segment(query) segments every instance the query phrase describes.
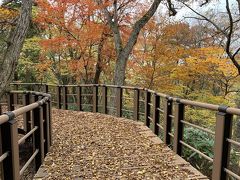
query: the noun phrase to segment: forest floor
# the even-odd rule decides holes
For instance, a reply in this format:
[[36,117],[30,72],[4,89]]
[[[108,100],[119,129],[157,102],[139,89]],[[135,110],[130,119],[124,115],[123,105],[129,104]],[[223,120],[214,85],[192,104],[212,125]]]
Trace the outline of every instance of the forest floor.
[[63,180],[72,179],[78,180],[83,179],[167,179],[171,180],[176,179],[207,179],[181,158],[173,153],[168,147],[145,126],[141,122],[136,122],[122,118],[118,118],[107,115],[92,113],[61,110],[53,110],[52,122],[53,132],[53,145],[44,162],[35,176],[35,179],[65,179]]

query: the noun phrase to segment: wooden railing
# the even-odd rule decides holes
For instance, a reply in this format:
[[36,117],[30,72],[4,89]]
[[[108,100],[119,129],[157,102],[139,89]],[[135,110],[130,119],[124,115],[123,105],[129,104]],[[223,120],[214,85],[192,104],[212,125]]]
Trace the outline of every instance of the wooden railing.
[[[35,171],[39,168],[48,152],[51,145],[51,103],[50,98],[52,97],[48,94],[30,91],[12,91],[6,95],[5,103],[1,104],[0,109],[0,153],[1,175],[1,179],[6,180],[19,180],[23,174],[30,165],[34,162]],[[20,167],[19,147],[23,145],[28,142],[32,145],[32,153],[29,159],[26,160],[25,164]],[[8,111],[2,114],[2,106],[8,107]],[[19,123],[23,123],[23,128],[19,128]],[[21,136],[17,133],[21,132]]]
[[[51,94],[54,106],[60,109],[97,112],[114,115],[118,117],[126,117],[137,121],[141,121],[145,123],[145,125],[151,128],[155,134],[161,137],[165,144],[172,147],[173,151],[182,156],[182,148],[188,148],[204,158],[212,164],[212,179],[227,179],[227,177],[238,179],[240,179],[240,175],[229,168],[229,164],[231,148],[233,146],[240,148],[240,143],[232,138],[232,130],[233,116],[240,116],[240,109],[192,101],[184,99],[176,98],[144,88],[129,87],[125,86],[101,85],[90,84],[86,85],[67,85],[63,86],[43,84],[15,83],[11,85],[16,89],[32,88],[31,90],[43,91],[47,93]],[[191,127],[207,133],[215,138],[213,150],[213,158],[207,155],[191,145],[184,140],[184,129],[187,127]],[[208,110],[216,114],[216,119],[215,128],[212,129],[195,124],[186,120],[185,111],[190,108],[201,109]]]

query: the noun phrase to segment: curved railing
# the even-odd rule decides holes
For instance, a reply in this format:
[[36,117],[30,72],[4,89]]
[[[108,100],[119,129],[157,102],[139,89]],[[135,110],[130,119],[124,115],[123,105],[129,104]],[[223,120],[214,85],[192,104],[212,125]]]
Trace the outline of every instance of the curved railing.
[[[17,180],[22,176],[30,165],[34,162],[35,171],[37,170],[43,162],[44,158],[49,150],[51,143],[51,95],[44,93],[29,91],[12,91],[6,95],[5,104],[0,104],[8,109],[8,111],[0,115],[0,162],[2,171],[1,174],[1,179],[8,180],[12,179]],[[21,147],[27,144],[27,143],[31,144],[32,150],[32,154],[28,155],[30,156],[20,168],[20,153]],[[7,110],[2,110],[2,106],[0,112]],[[21,135],[20,137],[19,132]]]
[[[54,106],[60,109],[96,112],[107,114],[111,114],[120,117],[126,117],[138,121],[144,122],[146,126],[150,127],[156,135],[160,136],[166,145],[172,147],[173,151],[182,156],[182,150],[186,147],[203,158],[211,164],[212,168],[212,179],[225,179],[229,177],[240,179],[239,172],[237,172],[230,167],[230,157],[233,147],[239,150],[240,144],[233,136],[234,129],[233,128],[233,122],[240,114],[240,109],[192,101],[173,97],[144,88],[140,88],[124,86],[104,85],[86,84],[88,85],[55,85],[28,83],[15,83],[11,85],[15,89],[29,89],[41,91],[51,94],[52,98],[52,102]],[[213,152],[212,156],[208,155],[184,140],[186,127],[190,127],[206,133],[214,139]],[[205,110],[210,112],[210,114],[216,114],[215,122],[211,128],[199,124],[195,124],[189,120],[187,114],[190,110],[194,110],[198,111]]]

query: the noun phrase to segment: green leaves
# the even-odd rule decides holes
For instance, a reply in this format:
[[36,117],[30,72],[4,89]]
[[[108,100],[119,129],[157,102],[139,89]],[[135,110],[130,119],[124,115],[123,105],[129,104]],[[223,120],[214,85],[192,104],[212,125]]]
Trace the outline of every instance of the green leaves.
[[[213,157],[214,137],[211,135],[201,130],[200,130],[193,128],[185,128],[184,133],[184,142],[195,148],[211,158],[213,158]],[[207,175],[211,175],[212,165],[213,164],[201,156],[197,153],[187,148],[184,148],[183,151],[183,155],[189,162]]]

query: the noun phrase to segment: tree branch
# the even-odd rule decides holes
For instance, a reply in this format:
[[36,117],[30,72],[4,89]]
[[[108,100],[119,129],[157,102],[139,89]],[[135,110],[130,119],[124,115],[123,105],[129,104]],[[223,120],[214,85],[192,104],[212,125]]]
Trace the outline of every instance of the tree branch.
[[230,8],[229,7],[229,2],[230,1],[226,0],[226,8],[229,19],[229,34],[228,32],[227,36],[226,51],[227,53],[230,57],[230,59],[232,55],[230,50],[231,42],[232,35],[233,31],[233,20]]
[[134,24],[133,29],[131,33],[128,41],[124,49],[125,52],[123,52],[127,54],[131,53],[133,46],[136,44],[137,38],[141,30],[154,14],[156,11],[159,5],[162,0],[155,0],[147,12]]
[[[107,21],[110,27],[113,32],[114,39],[116,48],[116,52],[118,56],[121,52],[123,48],[122,46],[123,42],[122,44],[122,39],[121,37],[119,28],[117,18],[116,19],[117,13],[116,15],[117,11],[116,12],[117,8],[116,6],[117,0],[114,0],[114,5],[115,3],[114,7],[115,5],[114,15],[111,15],[109,11],[108,11],[106,7],[103,9],[104,13],[105,17],[106,15]],[[103,5],[102,0],[99,0],[97,1],[98,5]]]
[[206,0],[205,2],[200,5],[200,7],[201,7],[209,3],[209,0]]
[[225,31],[220,28],[217,24],[205,16],[201,14],[195,10],[185,3],[183,2],[181,2],[182,4],[188,8],[193,12],[204,19],[206,21],[210,23],[219,31],[226,37],[227,37],[227,35]]
[[240,47],[239,47],[232,56],[233,56],[234,59],[235,57],[239,52],[240,50]]
[[171,0],[167,0],[167,2],[169,10],[169,14],[170,16],[174,16],[178,13],[177,12]]
[[202,21],[206,20],[203,18],[196,17],[188,16],[184,16],[184,19],[194,19]]
[[238,74],[240,74],[240,65],[236,59],[235,58],[236,54],[240,51],[240,47],[233,55],[232,53],[230,49],[231,49],[232,38],[233,30],[234,23],[238,22],[239,20],[238,18],[235,22],[233,19],[231,11],[229,5],[229,0],[226,0],[226,8],[229,20],[229,26],[224,29],[222,29],[214,22],[210,19],[203,15],[198,12],[185,3],[184,2],[180,2],[188,8],[193,12],[199,16],[204,20],[212,24],[218,31],[224,35],[227,40],[226,44],[224,45],[225,47],[224,49],[228,56],[231,60],[234,65],[237,69],[238,70]]

